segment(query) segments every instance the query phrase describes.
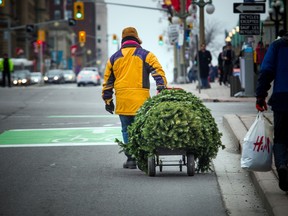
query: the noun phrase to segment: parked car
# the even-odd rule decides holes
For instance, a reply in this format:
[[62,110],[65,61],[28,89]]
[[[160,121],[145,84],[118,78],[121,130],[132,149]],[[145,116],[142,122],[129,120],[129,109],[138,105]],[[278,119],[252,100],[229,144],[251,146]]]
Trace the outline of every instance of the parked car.
[[31,75],[31,84],[37,84],[41,83],[41,81],[43,78],[42,74],[40,73],[42,72],[32,72]]
[[85,67],[81,70],[91,70],[99,73],[100,77],[103,77],[101,72],[99,71],[97,67]]
[[26,86],[31,84],[31,72],[28,70],[15,70],[12,74],[12,81],[13,85],[19,85],[17,86],[24,85]]
[[99,72],[90,70],[81,70],[77,76],[77,85],[79,88],[82,84],[83,86],[87,85],[100,85],[101,83],[101,78],[99,74]]
[[64,75],[62,70],[58,69],[52,69],[54,70],[50,70],[45,74],[44,78],[44,82],[47,83],[52,83],[61,84],[65,83]]
[[68,83],[75,83],[76,81],[76,76],[74,72],[72,71],[74,70],[63,70],[65,82]]
[[98,72],[98,68],[96,67],[85,67],[81,70],[91,70],[97,72]]

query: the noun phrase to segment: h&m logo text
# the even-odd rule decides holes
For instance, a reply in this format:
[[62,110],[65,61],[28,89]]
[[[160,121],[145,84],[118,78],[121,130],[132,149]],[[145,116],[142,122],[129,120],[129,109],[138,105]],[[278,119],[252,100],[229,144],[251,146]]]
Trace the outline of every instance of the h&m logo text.
[[[270,153],[270,141],[269,137],[259,136],[258,135],[256,142],[254,143],[254,147],[253,151],[259,152],[260,151],[265,152],[263,151],[268,151],[266,152]],[[264,140],[265,142],[262,141]]]

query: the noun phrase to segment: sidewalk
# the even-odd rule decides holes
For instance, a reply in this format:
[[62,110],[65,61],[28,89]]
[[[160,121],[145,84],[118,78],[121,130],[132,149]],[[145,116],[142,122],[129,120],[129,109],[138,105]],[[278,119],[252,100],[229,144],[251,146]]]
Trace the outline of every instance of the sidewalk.
[[[279,189],[278,184],[278,178],[277,173],[273,165],[273,170],[269,172],[249,172],[255,187],[264,203],[269,215],[280,216],[288,215],[288,198],[287,194]],[[179,87],[183,89],[188,92],[191,92],[197,96],[205,102],[255,102],[255,97],[230,97],[230,88],[226,86],[220,86],[218,82],[214,82],[216,83],[211,83],[211,89],[205,89],[200,92],[196,87],[196,83],[182,84],[173,84],[169,86],[174,87]],[[236,147],[241,151],[244,137],[250,127],[254,121],[256,117],[256,110],[254,114],[244,115],[228,114],[223,117],[223,125],[230,131],[233,136]],[[272,113],[266,113],[264,116],[269,123],[273,123],[273,117]]]

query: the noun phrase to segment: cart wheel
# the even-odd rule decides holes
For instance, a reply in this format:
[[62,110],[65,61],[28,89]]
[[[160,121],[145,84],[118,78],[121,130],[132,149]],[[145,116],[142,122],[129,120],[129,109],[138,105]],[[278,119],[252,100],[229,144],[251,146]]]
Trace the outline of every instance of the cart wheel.
[[153,157],[148,157],[148,175],[151,176],[155,176],[156,172],[155,159],[154,155]]
[[192,154],[187,154],[187,172],[188,176],[194,176],[195,172],[195,164],[194,155]]

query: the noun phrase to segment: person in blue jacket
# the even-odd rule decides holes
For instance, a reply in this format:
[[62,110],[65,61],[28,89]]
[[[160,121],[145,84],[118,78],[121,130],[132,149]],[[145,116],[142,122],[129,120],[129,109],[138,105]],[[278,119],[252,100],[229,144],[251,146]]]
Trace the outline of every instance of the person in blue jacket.
[[273,112],[274,122],[274,144],[273,148],[275,163],[279,178],[279,186],[281,190],[288,191],[288,169],[287,165],[288,161],[288,154],[287,150],[288,146],[288,61],[288,32],[282,37],[272,42],[268,49],[261,66],[256,89],[256,109],[262,112],[267,109],[266,98],[268,95],[268,90],[270,89],[272,81],[274,81],[272,94],[268,102]]

